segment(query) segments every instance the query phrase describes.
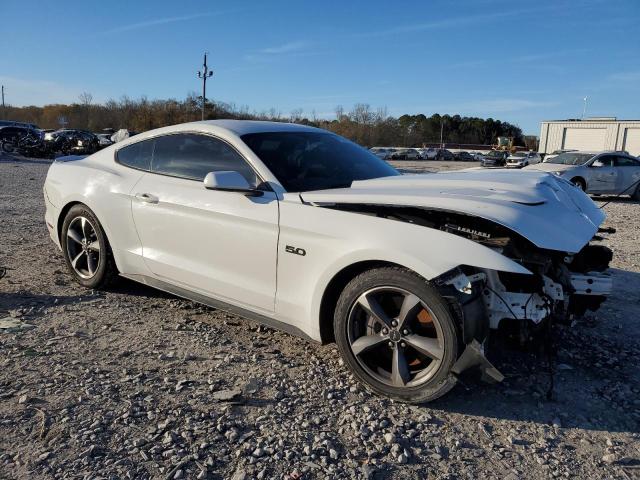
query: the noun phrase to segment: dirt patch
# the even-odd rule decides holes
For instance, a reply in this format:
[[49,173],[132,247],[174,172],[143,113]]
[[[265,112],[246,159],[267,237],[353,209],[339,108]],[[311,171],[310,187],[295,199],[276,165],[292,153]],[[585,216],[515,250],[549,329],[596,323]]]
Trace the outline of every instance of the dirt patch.
[[[618,199],[607,206],[608,224],[619,230],[605,242],[614,250],[616,291],[597,314],[559,331],[560,348],[554,401],[547,401],[548,374],[543,359],[526,352],[507,352],[495,360],[507,379],[501,385],[460,384],[444,398],[429,406],[411,407],[369,395],[359,387],[343,365],[333,345],[321,347],[228,314],[203,307],[124,280],[108,292],[87,291],[77,286],[66,272],[62,257],[49,240],[43,218],[42,186],[49,162],[0,157],[0,265],[8,268],[6,277],[0,280],[0,319],[11,319],[8,324],[28,324],[34,327],[0,333],[0,478],[8,478],[256,478],[551,478],[637,478],[640,466],[640,349],[640,247],[636,236],[640,228],[640,204]],[[459,162],[396,162],[403,170],[418,171],[477,166]]]

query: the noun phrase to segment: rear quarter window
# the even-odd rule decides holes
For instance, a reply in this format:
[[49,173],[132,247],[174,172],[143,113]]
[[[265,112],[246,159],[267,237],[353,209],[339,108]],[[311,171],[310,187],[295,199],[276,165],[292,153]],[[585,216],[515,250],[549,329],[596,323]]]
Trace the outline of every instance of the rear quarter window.
[[116,159],[118,163],[132,168],[149,171],[150,170],[155,140],[151,139],[149,140],[141,141],[124,147],[118,150],[116,154]]

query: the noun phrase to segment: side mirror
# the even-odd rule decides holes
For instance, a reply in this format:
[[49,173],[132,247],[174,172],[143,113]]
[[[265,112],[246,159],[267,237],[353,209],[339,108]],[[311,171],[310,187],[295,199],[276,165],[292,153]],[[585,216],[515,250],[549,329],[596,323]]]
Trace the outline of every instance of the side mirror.
[[600,160],[596,160],[590,165],[593,167],[603,167],[604,165],[604,163]]
[[253,188],[241,174],[235,171],[219,171],[217,172],[209,172],[205,177],[203,182],[206,189],[224,191],[244,193],[249,196],[263,196],[263,191]]

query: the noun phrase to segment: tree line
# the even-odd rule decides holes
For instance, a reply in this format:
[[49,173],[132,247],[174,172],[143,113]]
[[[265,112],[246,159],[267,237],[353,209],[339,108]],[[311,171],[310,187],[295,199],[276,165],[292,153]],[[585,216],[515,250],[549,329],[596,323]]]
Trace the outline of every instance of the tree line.
[[[356,104],[349,112],[339,105],[335,110],[335,119],[319,119],[315,114],[305,115],[302,109],[297,109],[285,114],[275,109],[264,111],[250,111],[248,107],[216,101],[206,101],[206,119],[254,119],[300,123],[325,129],[337,133],[365,146],[394,146],[417,147],[429,144],[443,143],[492,145],[498,136],[514,137],[516,145],[524,145],[524,138],[520,128],[512,124],[491,118],[464,117],[457,115],[433,115],[428,117],[423,114],[403,115],[397,118],[389,115],[385,108],[373,109],[367,104]],[[77,102],[70,104],[55,104],[42,106],[6,107],[3,113],[4,119],[33,123],[43,128],[74,128],[98,132],[108,128],[118,129],[123,128],[138,132],[169,125],[201,119],[201,97],[192,92],[184,100],[168,99],[149,99],[145,97],[134,99],[124,96],[118,100],[111,99],[104,103],[94,103],[91,94],[83,93]]]

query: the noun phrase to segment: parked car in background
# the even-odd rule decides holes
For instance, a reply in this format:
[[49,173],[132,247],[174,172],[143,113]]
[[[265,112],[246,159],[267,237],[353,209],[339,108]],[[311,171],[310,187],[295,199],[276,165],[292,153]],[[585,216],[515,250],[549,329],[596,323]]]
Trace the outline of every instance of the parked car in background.
[[533,165],[541,162],[541,156],[536,152],[531,151],[527,152],[516,152],[512,154],[507,157],[506,166],[514,168],[522,168],[529,165]]
[[596,194],[627,194],[636,200],[640,200],[640,159],[623,152],[584,152],[575,151],[563,153],[549,160],[525,168],[536,170],[546,171],[569,181],[585,192]]
[[73,129],[61,129],[45,134],[44,139],[49,151],[54,154],[61,153],[65,155],[74,154],[91,154],[100,149],[100,141],[96,135],[88,131]]
[[44,155],[44,149],[43,134],[42,130],[32,128],[29,126],[14,126],[8,126],[0,127],[0,148],[7,153],[17,153],[26,156],[39,156]]
[[111,139],[111,134],[105,133],[97,133],[99,134],[94,134],[98,139],[99,144],[100,148],[104,148],[113,144],[114,143]]
[[469,152],[465,151],[459,151],[454,154],[455,160],[462,161],[474,161],[474,158]]
[[29,123],[6,120],[0,120],[0,127],[13,126],[18,127],[22,127],[34,130],[42,130],[37,125]]
[[492,150],[482,156],[481,166],[486,167],[504,167],[506,164],[506,160],[509,155],[508,151]]
[[418,150],[414,149],[399,149],[391,154],[390,159],[395,160],[421,160],[422,158]]
[[431,148],[428,148],[420,149],[420,152],[423,159],[428,160],[435,160],[438,152],[438,149],[430,147]]
[[379,158],[385,160],[389,160],[391,159],[391,155],[396,151],[396,149],[388,147],[373,147],[369,149],[369,151]]
[[455,160],[455,158],[452,152],[446,149],[438,149],[436,153],[435,159],[439,161],[450,161]]
[[575,149],[564,149],[559,150],[556,150],[550,153],[545,155],[543,159],[545,161],[552,160],[550,159],[554,158],[563,153],[569,152],[573,152],[578,151]]

